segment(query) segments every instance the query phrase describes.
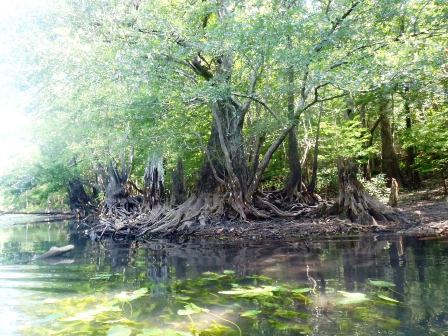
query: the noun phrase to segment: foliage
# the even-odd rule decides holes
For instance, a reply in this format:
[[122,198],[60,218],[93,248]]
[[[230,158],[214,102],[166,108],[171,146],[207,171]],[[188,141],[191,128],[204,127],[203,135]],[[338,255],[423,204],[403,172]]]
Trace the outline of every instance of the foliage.
[[368,180],[361,177],[360,180],[368,193],[376,198],[385,204],[387,204],[390,193],[390,188],[387,187],[387,182],[386,178],[384,174],[379,174]]
[[448,177],[448,129],[447,108],[446,103],[442,106],[436,107],[430,107],[430,109],[423,118],[422,123],[420,123],[406,136],[405,146],[417,146],[418,150],[418,154],[415,165],[423,175],[434,174],[446,178]]
[[[93,186],[99,165],[105,166],[126,151],[134,150],[135,158],[132,180],[141,185],[145,162],[150,154],[162,154],[168,172],[174,168],[179,157],[183,159],[189,190],[195,186],[213,121],[210,103],[224,99],[249,108],[242,121],[245,160],[251,158],[257,138],[262,137],[261,158],[265,156],[287,128],[296,122],[305,173],[312,167],[312,148],[317,127],[318,102],[325,111],[321,123],[319,167],[320,189],[331,189],[335,175],[335,160],[339,157],[352,157],[361,163],[378,156],[380,139],[369,132],[378,116],[381,95],[394,102],[390,117],[394,124],[398,151],[417,146],[418,154],[415,165],[421,172],[443,174],[447,169],[446,99],[440,98],[446,95],[446,6],[443,1],[422,2],[410,0],[382,1],[255,1],[160,1],[73,2],[59,1],[51,4],[46,12],[34,18],[21,20],[11,30],[17,37],[17,44],[11,54],[21,87],[33,93],[32,115],[34,122],[34,135],[41,154],[24,172],[19,169],[2,178],[1,185],[8,205],[19,208],[66,202],[67,180],[74,175]],[[284,140],[263,172],[265,186],[275,188],[284,182],[289,171]],[[410,100],[413,128],[406,131],[404,107]],[[287,112],[289,85],[294,87],[294,113]],[[230,63],[229,73],[220,73],[224,59]],[[287,84],[290,72],[294,76],[293,83]],[[403,94],[403,86],[410,88],[407,96]],[[24,200],[27,196],[32,200],[29,206]]]

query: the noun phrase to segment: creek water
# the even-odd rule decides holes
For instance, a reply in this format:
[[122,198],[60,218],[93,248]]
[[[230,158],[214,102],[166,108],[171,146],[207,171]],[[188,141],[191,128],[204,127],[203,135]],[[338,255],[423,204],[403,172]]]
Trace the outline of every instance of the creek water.
[[[448,240],[390,236],[368,236],[289,242],[276,241],[268,242],[175,242],[156,240],[142,243],[105,240],[98,242],[81,236],[72,228],[77,224],[68,222],[34,223],[33,217],[3,215],[0,219],[0,335],[281,335],[448,335]],[[62,257],[45,260],[32,260],[53,246],[61,246],[75,244],[75,250]]]

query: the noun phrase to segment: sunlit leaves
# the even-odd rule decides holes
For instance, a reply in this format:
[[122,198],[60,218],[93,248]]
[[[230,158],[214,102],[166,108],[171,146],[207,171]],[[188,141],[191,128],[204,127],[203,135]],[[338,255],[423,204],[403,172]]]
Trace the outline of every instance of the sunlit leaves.
[[240,316],[250,318],[254,318],[261,313],[263,312],[260,310],[249,310],[242,312],[240,315]]
[[369,284],[371,284],[373,286],[385,288],[388,288],[395,287],[395,284],[387,281],[381,280],[369,280]]
[[389,297],[381,294],[377,294],[378,297],[383,300],[390,303],[399,303],[399,301]]
[[110,328],[107,333],[107,336],[127,336],[131,335],[132,331],[133,330],[125,326],[118,325]]
[[177,314],[182,316],[183,315],[190,315],[197,314],[205,312],[209,312],[209,310],[198,306],[193,303],[190,303],[186,305],[185,304],[184,309],[177,310]]
[[[172,293],[161,305],[158,297],[152,296],[146,287],[116,294],[107,293],[85,296],[78,296],[61,300],[48,299],[43,307],[48,315],[40,320],[45,325],[51,324],[51,333],[63,334],[73,330],[112,335],[169,336],[216,335],[231,335],[246,334],[245,330],[307,334],[311,329],[310,319],[314,308],[324,307],[330,314],[351,313],[357,320],[374,322],[394,329],[399,321],[389,318],[375,308],[387,305],[396,305],[398,301],[382,293],[386,285],[391,285],[386,280],[375,280],[379,286],[371,285],[366,293],[331,290],[327,287],[327,294],[315,291],[303,284],[294,284],[282,283],[276,286],[271,285],[273,280],[265,276],[255,276],[238,277],[234,271],[224,271],[223,273],[207,272],[195,279],[177,281],[171,288]],[[181,295],[188,291],[189,296]]]
[[367,301],[370,300],[365,293],[361,293],[341,291],[337,291],[344,297],[342,298],[337,300],[336,303],[342,305],[349,305],[362,303]]
[[274,292],[278,291],[280,289],[279,287],[271,286],[263,286],[261,287],[257,287],[239,288],[235,288],[231,290],[225,291],[221,291],[218,293],[226,295],[232,295],[244,298],[266,297],[265,296],[269,297],[274,295]]
[[90,321],[94,320],[96,316],[107,312],[117,312],[122,310],[117,306],[113,305],[97,305],[95,308],[84,311],[82,311],[72,316],[66,317],[60,320],[65,322],[82,321]]
[[114,296],[116,297],[113,297],[117,299],[120,301],[132,301],[140,298],[148,294],[148,289],[146,288],[141,288],[132,292],[122,292]]

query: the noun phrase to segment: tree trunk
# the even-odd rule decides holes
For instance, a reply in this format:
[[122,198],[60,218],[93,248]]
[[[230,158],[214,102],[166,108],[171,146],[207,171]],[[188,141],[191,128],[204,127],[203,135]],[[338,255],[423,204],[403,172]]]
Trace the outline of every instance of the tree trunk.
[[[295,125],[288,134],[287,143],[287,157],[289,169],[289,173],[285,188],[286,195],[289,199],[293,199],[301,190],[302,175],[297,136],[297,128]],[[292,121],[294,117],[295,86],[294,83],[294,70],[292,66],[287,68],[287,108],[288,118]],[[288,48],[291,49],[291,39],[288,35]]]
[[186,199],[186,191],[185,186],[184,169],[182,160],[179,157],[176,168],[172,173],[172,179],[171,200],[171,204],[176,206],[182,204]]
[[444,178],[443,181],[444,195],[447,196],[448,196],[448,179]]
[[92,206],[91,198],[88,196],[82,183],[78,178],[74,178],[68,182],[69,205],[71,210],[76,212],[83,211],[83,212],[91,208]]
[[127,198],[128,195],[126,189],[127,175],[120,173],[118,169],[114,163],[110,162],[108,168],[108,182],[106,188],[106,206],[110,209],[119,204],[122,200]]
[[211,106],[213,117],[210,136],[207,147],[203,164],[200,170],[200,176],[196,192],[184,202],[164,215],[162,219],[144,231],[157,232],[188,231],[196,224],[203,226],[211,219],[218,220],[224,216],[229,217],[235,215],[244,219],[247,213],[246,202],[246,195],[248,180],[248,172],[243,142],[242,125],[239,121],[239,112],[230,99],[214,101]]
[[161,204],[164,200],[165,195],[164,186],[164,175],[163,160],[161,156],[155,155],[151,155],[148,159],[147,165],[145,169],[144,180],[145,201],[148,206],[152,208],[156,205]]
[[[407,181],[410,187],[414,188],[418,188],[421,184],[421,180],[418,172],[414,169],[415,159],[417,155],[415,146],[411,145],[406,150],[406,169]],[[412,118],[409,101],[407,95],[408,88],[404,89],[406,91],[403,97],[404,99],[404,108],[406,116],[406,128],[409,133],[412,128]]]
[[[362,166],[363,178],[369,181],[371,180],[371,175],[370,154],[366,161]],[[362,125],[365,129],[368,129],[368,122],[366,118],[366,104],[362,104],[360,108],[360,112]],[[368,141],[365,145],[367,148],[371,146],[373,141],[373,136],[371,132],[371,141]]]
[[318,118],[318,120],[316,134],[314,149],[313,160],[312,175],[310,183],[308,187],[308,192],[313,193],[314,193],[317,185],[317,178],[318,162],[319,144],[320,128],[321,118],[323,111],[323,107],[321,102]]
[[207,145],[203,163],[199,171],[199,177],[197,185],[197,193],[212,193],[216,191],[219,185],[219,179],[224,179],[225,169],[224,165],[222,161],[222,152],[220,148],[219,137],[216,125],[212,121],[211,131]]
[[391,188],[389,198],[389,206],[393,207],[397,207],[398,203],[398,199],[399,187],[397,182],[393,177],[391,183]]
[[108,175],[107,171],[104,166],[100,163],[98,163],[94,165],[94,169],[96,178],[96,189],[103,193],[105,193],[107,185]]
[[287,157],[289,169],[289,173],[285,189],[286,194],[288,198],[292,199],[293,197],[298,195],[301,183],[302,177],[298,147],[297,134],[297,129],[295,126],[288,135],[287,144]]
[[382,204],[367,193],[362,184],[357,180],[358,167],[351,159],[340,159],[338,163],[339,191],[339,195],[337,201],[329,210],[329,214],[338,214],[345,218],[347,218],[354,222],[367,225],[375,225],[379,221],[397,220],[397,214],[389,210]]
[[105,192],[106,199],[105,202],[105,212],[113,214],[117,212],[121,215],[126,215],[137,203],[129,198],[130,195],[127,186],[128,179],[132,170],[133,154],[132,152],[130,156],[129,162],[126,162],[123,151],[120,157],[121,169],[118,167],[117,163],[112,161],[109,163],[107,171],[108,175],[108,181]]
[[382,151],[382,170],[384,174],[386,174],[390,184],[392,178],[395,178],[400,185],[404,186],[404,180],[400,169],[399,164],[398,158],[394,147],[392,133],[389,116],[390,112],[388,108],[389,102],[385,99],[380,101],[381,129]]

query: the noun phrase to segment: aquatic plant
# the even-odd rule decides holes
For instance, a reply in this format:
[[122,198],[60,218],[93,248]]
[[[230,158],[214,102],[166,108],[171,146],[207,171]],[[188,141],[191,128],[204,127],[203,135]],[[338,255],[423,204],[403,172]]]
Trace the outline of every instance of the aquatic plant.
[[[109,291],[78,295],[57,299],[48,299],[32,313],[36,318],[35,322],[25,327],[22,333],[26,335],[46,335],[89,334],[120,336],[138,335],[143,336],[178,336],[239,335],[278,334],[284,335],[311,334],[313,329],[313,317],[316,312],[325,312],[333,323],[337,324],[341,332],[348,329],[354,320],[369,324],[375,322],[387,329],[399,327],[399,321],[385,315],[377,308],[384,304],[395,305],[400,302],[386,295],[394,285],[384,280],[370,280],[367,293],[349,292],[341,290],[328,290],[328,294],[317,292],[305,284],[289,283],[277,283],[269,277],[256,275],[240,277],[230,270],[221,273],[207,272],[196,279],[174,280],[164,298],[151,294],[151,285],[131,291],[124,291],[116,293]],[[349,322],[345,317],[349,312],[352,318]]]

